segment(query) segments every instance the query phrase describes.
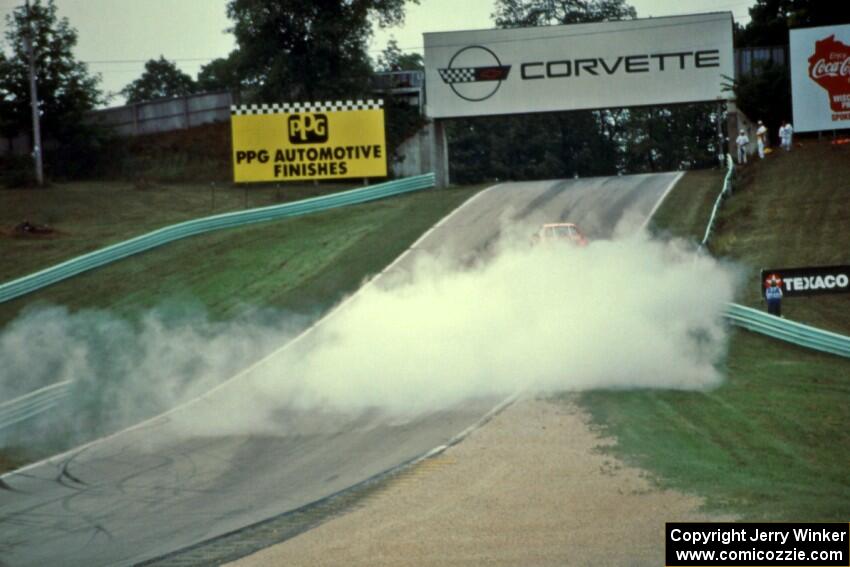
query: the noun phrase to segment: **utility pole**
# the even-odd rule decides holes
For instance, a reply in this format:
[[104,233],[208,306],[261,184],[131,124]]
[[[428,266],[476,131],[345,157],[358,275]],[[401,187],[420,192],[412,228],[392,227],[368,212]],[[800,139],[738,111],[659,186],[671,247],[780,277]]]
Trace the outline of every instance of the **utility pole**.
[[44,182],[43,173],[42,151],[39,110],[35,68],[35,50],[32,26],[31,14],[29,0],[26,0],[26,10],[27,24],[25,39],[25,46],[28,52],[29,60],[29,75],[33,128],[33,156],[35,160],[35,172],[38,185],[42,186]]

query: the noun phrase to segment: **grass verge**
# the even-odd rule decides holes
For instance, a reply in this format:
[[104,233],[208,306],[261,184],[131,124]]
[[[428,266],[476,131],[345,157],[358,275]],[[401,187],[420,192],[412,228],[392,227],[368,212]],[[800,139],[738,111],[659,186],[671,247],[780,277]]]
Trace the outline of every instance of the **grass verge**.
[[[749,520],[846,521],[850,514],[850,482],[846,481],[850,450],[850,360],[810,351],[744,331],[733,331],[725,368],[726,382],[711,392],[631,391],[600,391],[581,394],[580,401],[601,431],[618,439],[612,451],[626,461],[649,471],[660,485],[695,492],[705,497],[707,510],[736,514]],[[837,150],[827,144],[807,143],[790,154],[775,154],[763,162],[741,169],[735,193],[724,205],[712,246],[715,253],[743,265],[750,273],[743,301],[759,308],[758,269],[769,264],[789,266],[823,263],[849,263],[848,232],[850,161],[846,148]],[[708,217],[702,195],[708,193],[712,174],[687,174],[661,208],[655,220],[655,231],[700,240]],[[846,296],[786,302],[789,317],[847,332],[849,315]],[[723,181],[718,174],[712,193],[716,195]]]
[[655,235],[662,238],[682,238],[698,242],[702,239],[706,223],[718,194],[723,184],[725,172],[718,169],[689,171],[668,195],[651,219],[650,228]]

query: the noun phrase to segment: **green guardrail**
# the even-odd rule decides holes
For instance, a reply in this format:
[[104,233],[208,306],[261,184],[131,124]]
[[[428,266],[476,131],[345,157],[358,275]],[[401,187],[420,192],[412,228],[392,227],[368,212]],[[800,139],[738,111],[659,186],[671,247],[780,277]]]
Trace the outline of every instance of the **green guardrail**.
[[850,358],[850,337],[849,337],[771,315],[764,312],[737,304],[730,304],[727,308],[725,316],[733,324],[751,331],[807,348]]
[[53,408],[67,397],[70,392],[71,380],[66,380],[39,389],[22,396],[6,402],[0,403],[0,430],[22,422],[32,418]]
[[279,205],[216,215],[172,225],[104,248],[72,259],[46,269],[0,285],[0,303],[19,297],[90,270],[180,239],[212,231],[237,227],[255,223],[314,213],[344,206],[358,204],[435,186],[435,175],[430,173],[366,187]]
[[734,173],[734,161],[731,155],[727,153],[726,157],[727,167],[727,173],[725,177],[722,189],[715,201],[703,238],[698,249],[704,248],[707,244],[710,237],[714,229],[718,212],[723,199],[727,197],[731,193],[732,187],[732,181]]

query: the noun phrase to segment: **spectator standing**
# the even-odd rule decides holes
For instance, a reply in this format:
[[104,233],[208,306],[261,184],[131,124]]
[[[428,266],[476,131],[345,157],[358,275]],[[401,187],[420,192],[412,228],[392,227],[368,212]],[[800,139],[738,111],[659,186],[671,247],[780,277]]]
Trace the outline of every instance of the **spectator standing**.
[[765,155],[765,151],[767,134],[767,129],[761,120],[758,120],[758,127],[756,132],[757,140],[758,154],[760,159],[764,159]]
[[765,293],[765,297],[767,301],[768,313],[781,318],[781,302],[783,294],[781,287],[779,287],[778,282],[775,278],[771,278],[769,287],[766,288]]
[[781,143],[782,148],[786,151],[790,151],[791,149],[793,133],[793,128],[790,122],[786,120],[780,128],[779,132]]
[[747,147],[749,143],[749,139],[746,134],[745,130],[741,129],[737,138],[736,139],[738,162],[739,164],[743,164],[747,163]]

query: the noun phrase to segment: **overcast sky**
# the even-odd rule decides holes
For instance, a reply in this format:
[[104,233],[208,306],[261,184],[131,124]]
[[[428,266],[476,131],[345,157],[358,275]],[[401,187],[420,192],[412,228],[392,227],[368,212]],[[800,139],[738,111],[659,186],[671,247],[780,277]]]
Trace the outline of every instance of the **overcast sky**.
[[[102,90],[114,93],[141,75],[145,61],[162,55],[178,64],[181,69],[195,78],[201,66],[213,59],[225,56],[235,47],[232,35],[224,31],[231,25],[225,14],[226,0],[73,0],[56,0],[59,15],[68,19],[79,35],[76,57],[102,76]],[[392,36],[402,49],[422,52],[422,32],[491,28],[495,0],[421,0],[420,5],[409,5],[405,25],[384,30],[377,29],[371,47],[374,59]],[[720,11],[732,11],[736,22],[747,22],[749,8],[756,0],[630,0],[641,17]],[[0,13],[4,15],[2,24],[5,31],[5,16],[13,7],[22,5],[24,0],[0,0]],[[120,104],[122,99],[114,98],[111,105]]]

